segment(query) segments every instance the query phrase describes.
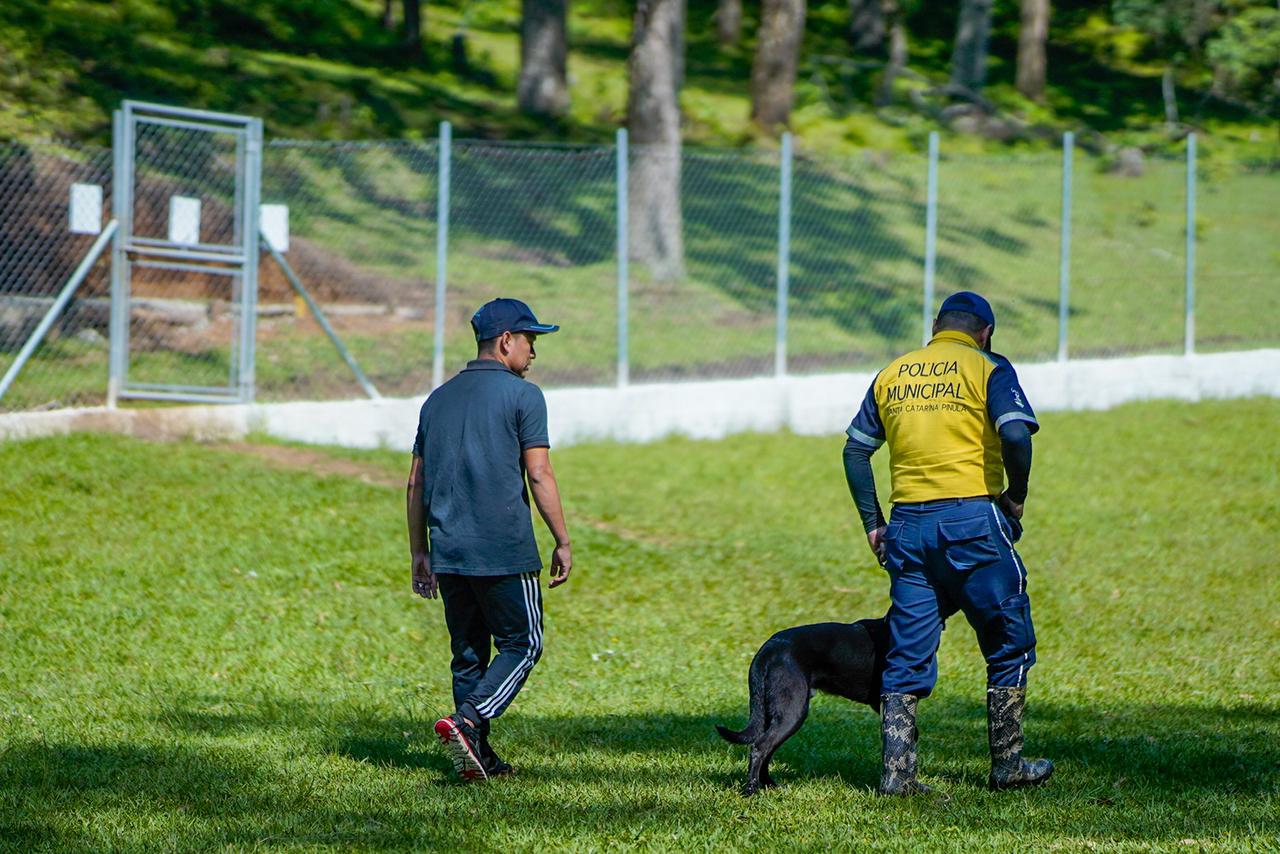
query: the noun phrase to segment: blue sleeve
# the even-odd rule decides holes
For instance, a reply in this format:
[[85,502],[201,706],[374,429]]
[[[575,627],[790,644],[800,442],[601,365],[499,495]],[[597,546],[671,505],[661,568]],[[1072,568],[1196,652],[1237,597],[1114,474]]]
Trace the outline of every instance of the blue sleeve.
[[1029,431],[1034,434],[1040,428],[1034,412],[1020,384],[1012,364],[1004,357],[993,353],[991,355],[997,366],[988,378],[987,389],[987,407],[989,416],[996,429],[1011,421],[1025,421]]
[[412,455],[416,457],[424,457],[424,446],[423,429],[424,417],[426,410],[426,402],[424,401],[419,413],[419,418],[416,427],[415,435],[412,450]]
[[517,436],[522,450],[539,447],[550,447],[547,419],[547,409],[542,389],[531,383],[527,383],[527,388],[521,396],[517,412]]
[[850,439],[873,450],[877,449],[884,443],[886,436],[883,424],[880,418],[875,397],[875,383],[878,378],[877,374],[867,391],[860,408],[847,429],[846,433]]

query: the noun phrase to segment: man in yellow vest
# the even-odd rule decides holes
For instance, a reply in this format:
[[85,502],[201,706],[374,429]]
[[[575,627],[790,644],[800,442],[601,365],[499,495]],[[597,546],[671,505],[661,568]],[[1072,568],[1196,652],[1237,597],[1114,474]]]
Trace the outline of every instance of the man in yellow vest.
[[[969,291],[947,297],[934,323],[931,343],[897,359],[877,375],[849,429],[844,455],[846,476],[871,548],[890,576],[891,606],[888,617],[891,641],[882,682],[882,795],[909,795],[929,790],[916,779],[916,701],[931,694],[937,675],[936,655],[945,619],[961,610],[974,629],[987,664],[988,731],[992,763],[988,785],[994,790],[1036,785],[1048,779],[1054,767],[1050,761],[1023,759],[1022,719],[1028,670],[1036,661],[1025,568],[1013,545],[1019,539],[1031,461],[1031,436],[1039,426],[1009,360],[989,350],[996,319],[987,299]],[[893,510],[886,524],[877,499],[869,457],[884,443],[889,445]]]

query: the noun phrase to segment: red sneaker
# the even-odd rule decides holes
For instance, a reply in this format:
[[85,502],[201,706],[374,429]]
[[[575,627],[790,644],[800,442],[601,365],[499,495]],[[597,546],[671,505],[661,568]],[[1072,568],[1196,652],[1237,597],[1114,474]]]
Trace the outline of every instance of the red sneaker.
[[477,752],[478,736],[472,728],[454,715],[437,720],[434,730],[449,756],[459,777],[465,782],[487,780],[487,774]]

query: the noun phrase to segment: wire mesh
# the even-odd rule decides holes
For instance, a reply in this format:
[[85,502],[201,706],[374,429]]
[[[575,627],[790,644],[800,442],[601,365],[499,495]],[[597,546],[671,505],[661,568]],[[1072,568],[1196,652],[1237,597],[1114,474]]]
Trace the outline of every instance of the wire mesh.
[[[728,152],[686,148],[680,153],[664,147],[630,146],[630,336],[631,378],[637,381],[753,376],[771,372],[774,360],[778,245],[778,156],[776,152]],[[675,205],[656,183],[674,180]]]
[[[1050,359],[1057,353],[1059,291],[1058,276],[1061,226],[1061,155],[1055,152],[1037,155],[944,157],[940,160],[935,297],[938,304],[950,293],[964,289],[979,292],[991,301],[997,313],[997,329],[992,348],[1017,361]],[[1087,240],[1077,249],[1088,250]]]
[[177,387],[213,393],[227,390],[236,383],[240,322],[237,303],[243,279],[237,270],[208,266],[199,271],[164,262],[134,260],[130,262],[132,294],[129,303],[128,346],[128,381],[133,389]]
[[[480,304],[495,296],[517,296],[565,332],[544,341],[531,378],[546,386],[613,384],[617,379],[617,157],[614,147],[458,141],[452,146],[444,376],[453,375],[475,352],[468,318]],[[630,381],[771,375],[775,357],[780,163],[777,151],[674,150],[632,145],[629,158]],[[289,206],[290,245],[284,255],[359,365],[385,396],[421,396],[431,387],[440,153],[435,142],[325,143],[277,141],[264,150],[261,201]],[[872,369],[921,340],[926,161],[921,154],[832,159],[798,154],[793,163],[787,340],[788,370],[793,373]],[[1182,352],[1185,310],[1185,162],[1179,158],[1114,161],[1077,153],[1073,189],[1069,357]],[[1017,156],[944,156],[939,166],[936,300],[962,287],[990,296],[1000,317],[996,348],[1022,362],[1056,356],[1062,162],[1057,151]],[[1277,346],[1280,270],[1280,173],[1273,166],[1204,158],[1199,165],[1197,202],[1196,345],[1201,352]],[[0,145],[0,371],[7,369],[95,238],[69,232],[67,207],[72,183],[101,185],[105,224],[111,192],[111,153],[103,148],[56,144]],[[215,261],[198,270],[134,255],[128,348],[131,383],[219,387],[235,376],[238,274]],[[227,253],[240,242],[232,212],[243,189],[235,175],[243,153],[230,135],[140,124],[135,236],[160,241],[185,230],[197,245]],[[259,400],[330,399],[364,396],[359,384],[271,257],[263,253],[259,288],[256,375]],[[98,404],[105,399],[109,305],[108,259],[104,255],[0,403],[0,411]],[[183,221],[175,197],[200,200],[199,228]]]
[[131,234],[136,242],[169,240],[189,246],[228,249],[238,246],[243,238],[235,213],[242,191],[239,168],[243,156],[241,136],[234,131],[216,132],[159,124],[155,120],[137,119],[134,130],[135,154],[133,169],[133,218]]
[[448,277],[444,374],[450,377],[476,356],[476,343],[469,319],[482,304],[496,297],[513,297],[527,302],[541,321],[562,325],[565,331],[540,341],[530,379],[541,385],[600,385],[614,382],[616,375],[616,156],[611,146],[517,145],[482,142],[463,142],[453,145],[450,195]]
[[840,160],[797,158],[793,168],[791,275],[788,328],[788,371],[801,374],[878,368],[892,358],[919,345],[922,301],[921,270],[924,246],[926,161],[914,155]]
[[1196,210],[1196,289],[1195,345],[1198,352],[1228,351],[1280,346],[1280,214],[1280,172],[1266,164],[1210,161],[1202,163],[1198,175]]
[[[70,233],[68,208],[72,184],[96,185],[103,188],[102,224],[108,222],[111,193],[111,151],[97,147],[50,144],[0,144],[0,375],[8,371],[23,346],[53,304],[56,296],[93,244],[96,235]],[[46,409],[100,404],[105,399],[108,355],[109,293],[108,259],[104,257],[94,268],[47,337],[0,400],[0,411]]]
[[1140,168],[1134,163],[1125,169],[1106,159],[1077,160],[1073,196],[1073,222],[1069,352],[1070,358],[1093,358],[1152,353],[1181,353],[1183,349],[1185,306],[1185,161],[1148,158]]
[[[286,204],[289,211],[289,246],[283,256],[373,385],[385,396],[416,396],[430,390],[432,362],[438,149],[435,143],[409,142],[355,143],[284,142],[269,143],[264,152],[262,199],[265,204]],[[265,255],[260,265],[256,375],[260,400],[353,398],[366,394],[272,257]]]

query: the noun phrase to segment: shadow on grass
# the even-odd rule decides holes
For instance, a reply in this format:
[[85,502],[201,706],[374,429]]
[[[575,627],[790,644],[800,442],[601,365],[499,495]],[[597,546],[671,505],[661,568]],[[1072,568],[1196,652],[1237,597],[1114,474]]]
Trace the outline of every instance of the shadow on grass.
[[[720,741],[713,724],[742,725],[746,704],[717,714],[632,713],[615,715],[529,716],[516,711],[495,724],[495,742],[520,773],[481,792],[452,784],[451,768],[430,740],[430,719],[410,714],[390,715],[303,700],[233,703],[203,696],[168,708],[157,718],[177,743],[88,745],[30,740],[9,745],[0,764],[0,838],[25,850],[43,845],[86,850],[119,844],[124,833],[140,844],[192,846],[356,842],[367,847],[485,847],[507,820],[537,837],[567,839],[605,826],[625,836],[721,823],[742,811],[813,797],[812,783],[837,782],[854,800],[887,815],[934,816],[966,832],[982,832],[996,810],[1011,832],[1052,833],[1082,838],[1156,840],[1185,837],[1189,822],[1210,822],[1218,833],[1247,833],[1264,821],[1276,793],[1275,710],[1262,704],[1233,708],[1134,704],[1107,709],[1038,702],[1028,720],[1029,750],[1056,759],[1059,775],[1035,795],[1037,810],[1021,809],[1021,795],[985,793],[985,712],[977,701],[940,699],[922,706],[922,766],[925,777],[951,795],[951,800],[881,801],[870,796],[879,774],[878,721],[869,709],[829,698],[818,699],[805,727],[778,752],[773,770],[782,788],[749,803],[734,796],[745,774],[746,750]],[[471,810],[482,795],[487,818],[460,827],[449,817],[455,809]],[[285,752],[261,750],[264,735]],[[352,760],[344,771],[332,765],[333,757]]]
[[[1026,724],[1029,755],[1046,755],[1094,785],[1125,781],[1159,790],[1249,794],[1275,793],[1277,760],[1269,744],[1279,723],[1273,708],[1260,704],[1225,709],[1209,706],[1140,704],[1107,708],[1036,702],[1033,697]],[[728,749],[746,765],[746,748],[730,747],[715,732],[716,723],[739,729],[747,721],[746,697],[741,707],[714,714],[684,715],[666,712],[544,717],[513,713],[494,723],[494,743],[533,753],[688,757],[685,774],[703,778]],[[448,764],[429,742],[431,721],[424,717],[345,714],[342,709],[298,702],[271,705],[270,709],[224,713],[175,708],[161,720],[174,731],[220,736],[266,730],[323,731],[331,752],[380,766],[448,771]],[[852,785],[873,786],[879,775],[879,718],[866,707],[823,696],[817,699],[803,729],[780,750],[775,762],[787,765],[786,780],[836,775]],[[940,767],[982,759],[981,775],[952,776],[953,782],[985,786],[986,731],[984,706],[975,701],[938,699],[921,703],[922,755]],[[727,785],[737,782],[736,775],[724,778]]]

